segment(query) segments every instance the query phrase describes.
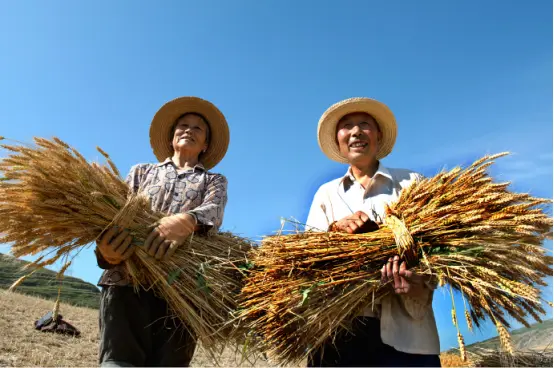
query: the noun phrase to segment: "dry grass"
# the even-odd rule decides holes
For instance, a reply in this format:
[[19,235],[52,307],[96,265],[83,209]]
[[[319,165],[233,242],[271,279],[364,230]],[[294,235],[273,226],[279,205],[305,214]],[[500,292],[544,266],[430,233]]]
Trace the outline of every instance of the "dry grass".
[[77,338],[55,334],[39,332],[34,329],[34,321],[41,317],[54,307],[52,301],[37,298],[15,293],[0,291],[0,332],[0,366],[12,366],[16,367],[27,366],[97,366],[98,346],[98,310],[70,306],[62,304],[61,313],[66,320],[78,328],[81,332],[81,337]]
[[[11,243],[11,253],[17,257],[40,254],[41,258],[29,265],[31,271],[52,264],[60,259],[65,261],[59,275],[69,266],[72,258],[85,246],[95,241],[105,229],[115,225],[128,229],[138,245],[142,244],[152,228],[164,214],[151,212],[149,199],[144,195],[129,194],[129,188],[122,179],[116,167],[105,152],[98,149],[107,161],[106,165],[87,162],[77,151],[58,139],[35,138],[36,147],[17,145],[1,147],[11,152],[9,156],[0,160],[0,169],[3,173],[0,183],[0,243]],[[152,288],[157,294],[168,302],[174,312],[201,340],[207,348],[215,352],[228,342],[229,319],[236,306],[237,296],[243,284],[240,267],[244,262],[251,243],[232,234],[222,233],[209,236],[192,235],[169,261],[157,261],[139,247],[131,258],[125,263],[136,287]],[[14,283],[14,288],[21,282],[23,278]]]
[[441,353],[440,356],[441,366],[444,367],[474,367],[473,363],[470,360],[466,359],[465,361],[461,358],[460,354],[445,353]]
[[[543,246],[543,240],[552,236],[552,218],[545,212],[552,201],[508,190],[509,183],[495,183],[485,170],[497,159],[505,154],[483,157],[466,169],[456,168],[421,181],[402,191],[400,198],[388,208],[383,227],[373,233],[355,234],[309,232],[266,237],[250,257],[255,265],[242,292],[241,315],[244,324],[257,333],[263,348],[285,364],[297,362],[342,328],[346,328],[361,309],[392,292],[389,286],[380,282],[380,269],[389,257],[399,255],[412,268],[462,293],[464,301],[463,315],[468,315],[471,328],[486,319],[494,321],[504,350],[512,353],[507,317],[511,317],[528,327],[527,315],[540,322],[540,315],[545,313],[538,286],[546,286],[544,279],[552,274],[552,258]],[[457,330],[462,358],[466,355],[463,338],[459,331],[456,307],[452,296],[453,323]]]
[[[33,322],[52,309],[52,301],[10,292],[0,291],[0,330],[4,332],[0,336],[0,367],[5,366],[19,367],[28,366],[56,367],[63,366],[71,367],[80,366],[97,366],[98,348],[99,343],[98,332],[98,310],[85,308],[61,304],[61,313],[67,321],[71,323],[81,331],[81,337],[77,338],[61,335],[40,332],[33,329]],[[519,366],[552,367],[552,352],[534,352],[516,353],[519,359],[511,360],[500,352],[490,351],[480,356],[470,354],[470,361],[464,363],[458,354],[444,353],[440,355],[442,367],[507,366]],[[222,367],[273,367],[278,365],[268,362],[261,357],[251,357],[250,361],[242,361],[240,352],[228,349],[218,358]],[[216,364],[208,354],[198,347],[193,358],[191,367],[210,367]],[[301,362],[297,366],[305,367],[307,362]],[[473,363],[472,359],[476,359],[477,364]]]
[[[53,307],[52,301],[10,292],[0,291],[0,332],[0,366],[10,366],[14,367],[33,366],[53,367],[68,366],[97,366],[99,341],[98,320],[98,310],[78,307],[62,304],[60,312],[65,319],[81,331],[81,337],[77,338],[61,335],[36,331],[33,324],[35,320],[41,317]],[[254,367],[273,366],[261,357],[250,357],[250,361],[242,360],[241,355],[228,348],[218,359],[222,367]],[[192,367],[212,367],[217,363],[201,347],[197,347],[192,363]]]
[[496,350],[497,351],[486,350],[477,352],[472,355],[472,359],[475,363],[475,367],[553,367],[553,359],[552,348],[544,351],[517,351],[512,354]]
[[514,351],[513,354],[496,350],[481,350],[476,352],[470,353],[470,358],[465,361],[461,359],[460,354],[444,353],[440,354],[441,366],[446,367],[552,367],[553,359],[552,349],[542,351],[526,350]]

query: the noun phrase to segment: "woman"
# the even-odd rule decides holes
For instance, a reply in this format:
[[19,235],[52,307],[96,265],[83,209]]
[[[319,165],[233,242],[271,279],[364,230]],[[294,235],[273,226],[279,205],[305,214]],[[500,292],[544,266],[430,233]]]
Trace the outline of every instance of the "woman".
[[[348,164],[349,168],[344,176],[321,186],[315,195],[306,224],[308,229],[324,231],[342,231],[350,233],[361,233],[376,230],[384,218],[386,205],[398,199],[401,190],[420,178],[419,174],[409,170],[388,168],[379,161],[391,152],[396,139],[397,127],[394,116],[386,105],[369,98],[351,98],[331,106],[321,117],[318,127],[318,141],[321,149],[332,160]],[[396,256],[385,264],[381,270],[383,283],[390,281],[395,293],[383,299],[374,309],[366,307],[354,322],[352,334],[345,332],[333,341],[329,340],[317,351],[313,353],[308,362],[308,366],[440,366],[438,333],[432,308],[432,299],[435,286],[429,280],[406,269],[406,265]]]
[[[170,258],[182,242],[195,231],[217,231],[222,224],[224,210],[227,200],[227,180],[223,175],[209,172],[225,155],[229,142],[229,129],[223,114],[210,102],[194,97],[181,97],[166,103],[154,116],[150,129],[150,142],[155,156],[160,162],[156,164],[140,164],[132,167],[127,179],[131,191],[135,193],[141,192],[149,197],[152,210],[168,214],[150,234],[142,245],[149,254],[159,260]],[[127,230],[114,227],[105,232],[97,241],[96,252],[99,266],[106,269],[98,283],[101,287],[100,328],[101,341],[99,358],[101,366],[188,366],[193,356],[196,340],[184,326],[165,317],[169,314],[167,303],[154,295],[152,291],[134,290],[122,264],[135,250],[132,238]]]

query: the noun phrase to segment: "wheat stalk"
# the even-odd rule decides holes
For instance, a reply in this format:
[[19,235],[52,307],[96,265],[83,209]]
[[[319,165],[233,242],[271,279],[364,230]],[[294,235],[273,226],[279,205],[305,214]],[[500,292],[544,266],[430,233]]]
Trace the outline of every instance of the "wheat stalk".
[[[38,254],[43,255],[28,267],[35,270],[54,263],[63,256],[71,260],[78,252],[95,241],[105,229],[115,225],[128,229],[138,245],[143,242],[153,225],[164,215],[152,212],[148,198],[143,195],[129,194],[129,189],[107,153],[98,148],[108,165],[90,163],[76,150],[57,138],[51,139],[35,138],[35,146],[17,145],[2,145],[10,154],[0,160],[0,172],[4,175],[0,185],[0,242],[11,243],[11,251],[15,257]],[[229,233],[222,233],[209,236],[192,236],[184,247],[180,247],[170,261],[160,262],[149,256],[139,247],[133,256],[125,264],[135,287],[151,288],[161,297],[167,300],[173,312],[202,342],[206,349],[216,352],[228,341],[230,317],[236,308],[237,296],[243,283],[241,265],[247,263],[246,255],[251,246],[249,241]],[[69,266],[69,260],[57,274],[60,279]],[[25,280],[27,276],[23,276],[12,285],[12,289]]]
[[[388,207],[384,224],[377,231],[365,234],[306,232],[280,233],[263,239],[260,247],[253,250],[250,257],[255,266],[250,272],[241,294],[239,321],[260,336],[258,344],[282,364],[297,364],[342,328],[347,328],[362,309],[377,302],[391,292],[389,286],[380,284],[380,268],[391,257],[400,254],[414,271],[437,278],[440,286],[446,284],[464,294],[464,313],[469,329],[486,319],[494,320],[506,350],[510,351],[507,314],[520,320],[528,314],[536,318],[543,312],[538,288],[551,273],[552,258],[543,246],[543,241],[552,235],[552,218],[546,213],[552,201],[527,194],[510,192],[507,183],[495,183],[485,170],[502,154],[483,157],[465,169],[458,168],[415,183],[402,191],[398,200]],[[453,322],[457,328],[461,353],[466,352],[453,306]]]

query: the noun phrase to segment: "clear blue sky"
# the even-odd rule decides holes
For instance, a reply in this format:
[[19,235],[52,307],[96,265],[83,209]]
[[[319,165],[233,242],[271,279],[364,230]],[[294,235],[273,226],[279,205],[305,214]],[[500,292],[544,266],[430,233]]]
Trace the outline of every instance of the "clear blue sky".
[[[229,179],[229,198],[223,228],[255,239],[279,229],[281,216],[304,220],[317,186],[344,173],[347,167],[327,160],[316,143],[317,120],[327,107],[342,99],[355,96],[373,97],[388,104],[397,117],[400,132],[393,153],[383,161],[387,166],[410,168],[431,176],[443,168],[468,163],[484,154],[508,150],[515,155],[500,162],[492,171],[500,179],[513,180],[513,189],[552,198],[552,2],[548,0],[428,1],[165,1],[161,3],[122,0],[86,2],[56,1],[0,1],[0,135],[28,142],[34,136],[61,137],[91,159],[100,159],[94,148],[97,144],[109,152],[123,173],[136,163],[155,161],[147,139],[150,121],[157,109],[166,101],[182,95],[195,95],[212,101],[225,113],[231,128],[231,143],[226,158],[215,168]],[[449,295],[437,292],[434,303],[443,349],[458,345],[450,320]],[[70,270],[73,275],[95,283],[100,274],[90,249],[82,253]],[[494,335],[489,325],[474,335],[466,334],[467,343]]]

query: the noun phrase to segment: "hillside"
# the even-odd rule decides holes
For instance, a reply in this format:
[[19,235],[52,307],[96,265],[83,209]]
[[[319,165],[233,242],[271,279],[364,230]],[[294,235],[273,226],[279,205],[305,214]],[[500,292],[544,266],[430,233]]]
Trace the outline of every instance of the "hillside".
[[[511,331],[512,340],[515,350],[521,351],[526,350],[542,351],[546,349],[552,350],[553,324],[553,319],[543,321],[542,323],[536,323],[527,328],[525,327]],[[494,350],[498,350],[500,346],[500,342],[498,336],[490,339],[475,343],[467,346],[468,351],[475,351],[481,349]]]
[[[92,308],[99,308],[100,293],[98,288],[94,285],[74,277],[65,276],[63,280],[63,287],[61,296],[61,300],[66,303],[77,306],[82,306]],[[46,299],[55,300],[58,294],[59,281],[56,278],[56,273],[47,269],[42,269],[37,271],[20,285],[17,289],[18,292],[30,295],[34,295]],[[28,272],[21,271],[22,267],[29,262],[19,260],[9,255],[0,254],[0,289],[8,289],[12,283]]]

